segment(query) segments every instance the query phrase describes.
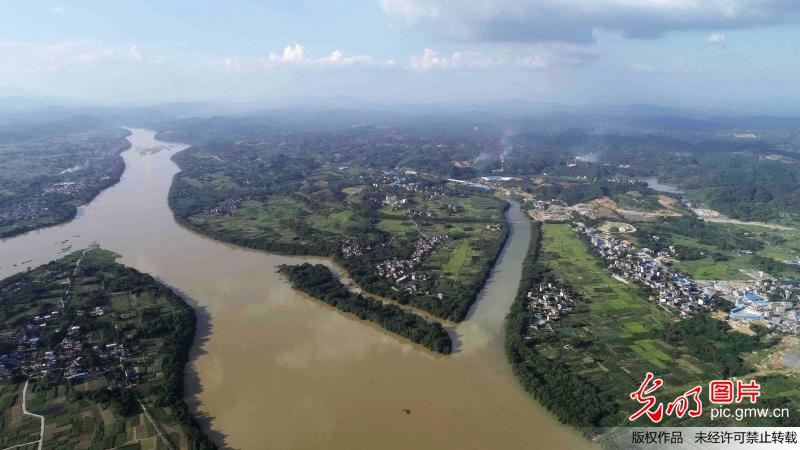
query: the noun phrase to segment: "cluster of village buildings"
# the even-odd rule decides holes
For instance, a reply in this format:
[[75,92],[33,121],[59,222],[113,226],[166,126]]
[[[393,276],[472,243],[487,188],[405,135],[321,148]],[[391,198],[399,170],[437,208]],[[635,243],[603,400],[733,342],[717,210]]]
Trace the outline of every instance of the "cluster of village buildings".
[[539,222],[558,223],[565,222],[571,219],[572,209],[560,204],[551,201],[535,200],[531,200],[532,204],[532,208],[528,210],[528,215],[534,220]]
[[[401,190],[408,192],[422,194],[425,199],[433,200],[445,197],[447,188],[443,185],[425,183],[418,178],[417,172],[409,170],[404,171],[390,170],[385,170],[378,176],[374,177],[370,180],[370,184],[374,187],[382,189],[387,189],[396,191]],[[400,208],[407,204],[407,199],[397,195],[388,194],[383,204],[398,208]]]
[[674,247],[656,253],[649,249],[638,249],[628,241],[587,226],[577,221],[574,226],[577,231],[585,235],[592,247],[607,265],[615,278],[626,283],[634,282],[647,287],[656,293],[654,299],[662,306],[679,310],[681,315],[685,317],[695,311],[711,308],[714,298],[714,292],[709,289],[701,289],[695,281],[676,272],[662,263],[662,259],[676,256]]
[[55,183],[47,187],[43,190],[44,194],[52,194],[67,195],[76,193],[80,192],[85,189],[86,185],[85,181],[81,180],[77,181],[71,181],[61,182]]
[[[82,257],[71,270],[51,275],[56,278],[67,277],[66,287],[61,296],[61,310],[56,310],[49,313],[21,318],[22,325],[14,332],[11,342],[16,345],[10,352],[0,355],[0,378],[16,375],[30,377],[47,377],[56,382],[65,380],[74,384],[101,375],[108,367],[118,365],[118,359],[130,356],[130,349],[121,344],[113,343],[93,345],[90,352],[99,358],[100,364],[91,364],[90,368],[86,361],[87,351],[84,347],[89,338],[80,325],[66,324],[62,309],[72,300],[72,279],[78,275]],[[105,312],[100,306],[84,311],[77,311],[77,317],[87,316],[95,318],[103,316]],[[55,335],[64,335],[58,343],[48,342]],[[21,288],[21,284],[9,286],[11,290]]]
[[0,222],[34,221],[44,216],[48,213],[47,207],[36,201],[25,201],[23,202],[9,204],[0,208]]
[[664,264],[663,260],[675,257],[674,247],[655,253],[648,249],[637,249],[628,241],[576,222],[574,228],[585,235],[593,248],[608,266],[614,277],[624,282],[634,282],[646,286],[656,293],[653,299],[663,306],[679,310],[682,317],[686,317],[694,311],[716,307],[722,300],[734,305],[729,314],[729,320],[740,325],[747,325],[751,322],[756,322],[791,333],[800,332],[800,316],[790,300],[794,288],[789,281],[777,280],[761,272],[754,274],[752,280],[743,282],[731,281],[697,281],[675,272]]
[[350,258],[363,256],[364,253],[360,245],[356,243],[349,239],[346,239],[341,242],[340,252],[344,258]]
[[394,284],[393,288],[398,289],[398,288],[414,294],[419,292],[421,283],[430,279],[430,274],[416,270],[422,263],[423,258],[435,248],[437,244],[448,239],[448,235],[442,236],[422,236],[415,244],[414,249],[410,258],[406,259],[393,258],[382,262],[376,265],[376,273],[380,276],[390,281]]
[[489,224],[485,225],[485,230],[495,233],[503,231],[502,230],[502,225],[499,223],[491,223],[493,224]]
[[226,216],[232,214],[242,206],[244,202],[250,200],[250,197],[232,197],[226,199],[219,203],[215,206],[207,210],[207,213],[211,215],[222,215]]
[[549,326],[550,322],[559,320],[563,316],[568,315],[576,300],[574,295],[564,290],[563,288],[552,282],[538,284],[534,290],[527,292],[526,296],[527,302],[526,308],[534,314],[534,321],[530,323],[528,333],[525,339],[530,339],[534,332]]
[[[0,356],[0,378],[16,375],[28,377],[47,377],[56,382],[63,380],[73,383],[81,382],[100,375],[109,367],[118,365],[118,358],[130,357],[130,349],[121,344],[113,343],[93,345],[90,352],[97,356],[100,363],[87,367],[86,357],[87,353],[85,346],[88,338],[79,325],[73,325],[62,330],[63,320],[60,311],[52,311],[52,313],[24,318],[25,323],[14,333],[13,340],[16,345],[13,350]],[[65,331],[64,336],[58,344],[51,346],[41,339]],[[84,314],[95,318],[104,314],[101,308],[96,308]],[[43,352],[43,348],[53,348]]]

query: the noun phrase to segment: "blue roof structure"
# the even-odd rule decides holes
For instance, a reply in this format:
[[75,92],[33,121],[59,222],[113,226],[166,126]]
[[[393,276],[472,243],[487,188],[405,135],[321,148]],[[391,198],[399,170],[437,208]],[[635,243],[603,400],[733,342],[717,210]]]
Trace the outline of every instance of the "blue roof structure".
[[766,300],[762,297],[758,295],[749,292],[745,293],[744,298],[749,301],[755,303],[766,303]]

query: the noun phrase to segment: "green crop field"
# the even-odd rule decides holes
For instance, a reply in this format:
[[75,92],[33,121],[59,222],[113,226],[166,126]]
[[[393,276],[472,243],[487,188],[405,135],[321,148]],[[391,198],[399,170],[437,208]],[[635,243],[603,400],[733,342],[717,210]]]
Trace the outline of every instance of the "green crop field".
[[458,276],[462,268],[472,253],[471,248],[468,242],[460,242],[452,253],[451,257],[444,267],[444,271],[447,275]]
[[569,284],[573,286],[579,286],[583,294],[590,299],[598,299],[591,306],[595,313],[611,314],[639,312],[643,313],[651,307],[642,297],[640,290],[632,285],[621,282],[611,277],[606,269],[601,267],[596,257],[587,250],[585,244],[575,234],[568,225],[545,225],[543,240],[543,261]]
[[751,269],[755,267],[749,263],[749,258],[744,256],[738,256],[726,261],[715,261],[710,257],[695,260],[685,261],[679,261],[675,263],[675,268],[679,271],[699,280],[744,280],[751,279],[740,270],[744,269]]
[[696,220],[695,226],[685,226],[691,219],[683,218],[679,220],[671,219],[660,223],[636,224],[640,231],[637,235],[638,245],[646,247],[654,244],[651,240],[641,238],[645,236],[659,235],[661,245],[672,245],[677,248],[679,255],[674,265],[677,270],[693,278],[701,280],[746,280],[750,278],[742,270],[764,271],[775,277],[788,277],[800,279],[800,265],[790,265],[785,261],[798,257],[800,253],[800,230],[775,230],[760,226],[720,223],[708,223]]
[[[332,155],[320,155],[320,159],[297,159],[273,154],[274,149],[238,148],[223,149],[212,146],[194,148],[177,154],[175,158],[183,171],[176,176],[169,197],[170,206],[183,224],[217,239],[249,247],[280,253],[328,256],[337,260],[361,287],[368,291],[419,307],[441,317],[462,320],[502,247],[507,231],[503,214],[505,202],[488,192],[453,184],[431,175],[419,176],[365,166],[342,167],[337,164],[321,163]],[[416,243],[425,236],[445,238],[428,250],[413,270],[420,271],[419,280],[412,289],[395,285],[396,281],[376,276],[376,266],[386,261],[410,258]]]
[[[652,372],[664,379],[665,386],[660,390],[659,398],[673,398],[694,385],[703,385],[720,376],[720,366],[714,362],[701,360],[693,355],[690,347],[668,343],[664,334],[679,325],[678,316],[648,301],[645,294],[635,284],[627,284],[614,279],[577,233],[565,224],[544,224],[542,228],[542,242],[540,260],[559,281],[581,292],[582,304],[550,329],[541,329],[534,343],[536,351],[552,360],[565,363],[567,368],[585,382],[606,394],[619,405],[614,419],[608,419],[610,423],[625,423],[627,415],[634,411],[636,406],[627,395],[637,388],[646,372]],[[800,384],[796,378],[787,378],[784,386],[770,388],[782,396],[793,399]],[[706,343],[722,350],[729,347],[728,341],[714,341]]]
[[[431,236],[448,236],[449,238],[441,243],[423,260],[421,271],[432,273],[436,280],[431,288],[437,293],[441,293],[446,297],[459,296],[463,287],[476,289],[489,267],[489,261],[494,258],[504,233],[487,231],[485,225],[495,223],[500,224],[504,222],[499,206],[503,203],[496,198],[476,195],[464,198],[452,197],[465,211],[476,212],[476,217],[466,216],[464,212],[452,213],[454,221],[441,220],[440,216],[432,213],[430,217],[404,218],[389,207],[383,207],[380,211],[380,218],[377,228],[390,234],[392,244],[399,247],[410,246],[421,237],[420,233]],[[440,201],[432,202],[415,195],[416,207],[425,212],[431,211]]]
[[622,208],[646,211],[653,211],[665,208],[659,203],[657,198],[653,196],[646,196],[635,191],[631,191],[615,196],[614,199]]
[[[13,377],[0,380],[0,405],[4,413],[0,426],[0,444],[3,448],[37,440],[39,436],[39,420],[22,415],[21,399],[25,378],[30,379],[27,396],[28,410],[45,417],[45,448],[113,448],[142,439],[147,441],[147,448],[168,448],[168,443],[155,437],[157,433],[133,397],[133,392],[158,419],[158,424],[171,438],[170,446],[188,448],[197,443],[199,448],[210,443],[197,426],[177,392],[182,392],[183,369],[194,334],[194,312],[176,294],[160,285],[151,277],[115,263],[117,255],[101,249],[92,249],[85,252],[79,251],[30,271],[0,281],[0,329],[6,336],[32,320],[34,316],[47,314],[48,321],[37,327],[42,342],[25,352],[26,364],[12,366]],[[52,352],[62,367],[76,367],[78,372],[87,373],[85,380],[75,381],[53,374],[30,373],[30,362],[40,362],[47,351]],[[71,293],[62,308],[61,299],[67,285],[67,280],[71,280]],[[118,345],[126,347],[124,352],[115,355],[116,350]],[[66,331],[73,326],[79,326],[79,332]],[[95,314],[95,307],[102,307],[103,314]],[[74,271],[80,259],[80,271]]]

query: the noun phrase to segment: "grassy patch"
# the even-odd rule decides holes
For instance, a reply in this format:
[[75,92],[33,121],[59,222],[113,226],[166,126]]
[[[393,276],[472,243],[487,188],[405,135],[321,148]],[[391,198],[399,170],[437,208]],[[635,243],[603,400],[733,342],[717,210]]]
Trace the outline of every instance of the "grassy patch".
[[455,250],[451,254],[450,258],[444,267],[444,273],[449,276],[458,276],[462,268],[465,264],[472,253],[471,248],[468,242],[462,242],[457,245]]

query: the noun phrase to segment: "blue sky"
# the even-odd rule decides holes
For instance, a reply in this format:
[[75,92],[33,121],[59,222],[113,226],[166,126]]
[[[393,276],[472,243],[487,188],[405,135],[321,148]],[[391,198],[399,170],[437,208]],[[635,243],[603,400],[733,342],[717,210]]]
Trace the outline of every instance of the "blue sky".
[[800,2],[789,0],[453,0],[199,1],[0,1],[0,96],[17,95],[49,96],[104,103],[147,103],[171,101],[306,99],[346,95],[377,102],[473,102],[516,99],[566,103],[652,103],[708,109],[733,109],[757,112],[800,112],[800,85],[795,81],[800,67]]

